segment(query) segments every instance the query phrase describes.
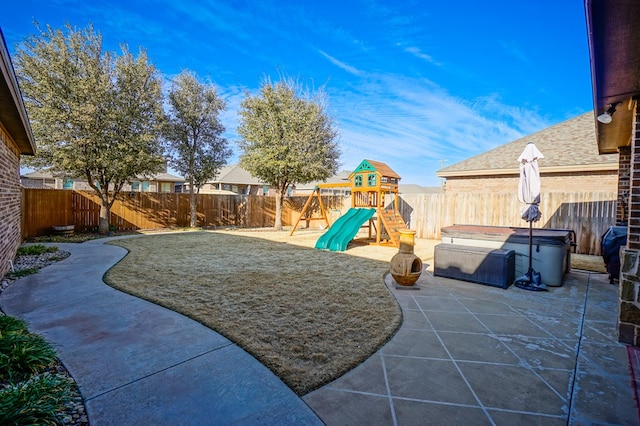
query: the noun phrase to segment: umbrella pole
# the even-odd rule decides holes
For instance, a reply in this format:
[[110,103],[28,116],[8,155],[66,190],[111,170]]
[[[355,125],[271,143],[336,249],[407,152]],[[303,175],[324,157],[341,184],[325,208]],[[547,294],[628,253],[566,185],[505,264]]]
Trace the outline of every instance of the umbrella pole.
[[532,264],[532,224],[533,220],[529,221],[530,226],[529,229],[529,268],[528,272],[529,276],[529,281],[532,282],[533,276],[532,271],[533,273]]

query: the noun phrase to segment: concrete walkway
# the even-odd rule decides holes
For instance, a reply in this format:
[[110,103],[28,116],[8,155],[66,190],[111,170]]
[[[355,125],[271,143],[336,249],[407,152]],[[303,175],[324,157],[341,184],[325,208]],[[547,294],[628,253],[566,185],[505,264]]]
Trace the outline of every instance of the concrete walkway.
[[60,358],[76,380],[86,403],[87,412],[91,425],[129,425],[290,424],[323,424],[312,410],[285,385],[278,377],[239,347],[215,332],[184,316],[113,289],[101,281],[105,272],[127,254],[124,248],[103,244],[108,238],[79,244],[54,244],[62,250],[72,252],[70,257],[46,268],[46,272],[29,276],[17,281],[0,295],[0,307],[6,314],[26,320],[31,330],[42,335],[56,347]]

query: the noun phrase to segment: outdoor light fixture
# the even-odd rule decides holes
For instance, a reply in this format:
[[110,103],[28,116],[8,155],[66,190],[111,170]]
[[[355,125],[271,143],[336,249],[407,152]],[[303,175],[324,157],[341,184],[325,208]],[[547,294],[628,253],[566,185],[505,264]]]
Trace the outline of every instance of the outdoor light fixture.
[[610,124],[612,120],[612,115],[615,113],[617,105],[621,102],[615,102],[617,103],[609,104],[608,108],[604,113],[600,114],[597,118],[598,121],[604,124]]

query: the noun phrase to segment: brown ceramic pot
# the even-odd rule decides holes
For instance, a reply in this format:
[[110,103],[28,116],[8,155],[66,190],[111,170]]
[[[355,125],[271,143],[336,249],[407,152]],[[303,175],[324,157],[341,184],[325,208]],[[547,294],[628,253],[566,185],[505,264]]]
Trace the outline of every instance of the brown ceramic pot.
[[408,286],[414,285],[422,273],[422,262],[420,258],[414,254],[414,249],[415,235],[416,231],[406,229],[400,231],[400,244],[399,251],[392,258],[390,262],[390,271],[393,278],[398,284]]

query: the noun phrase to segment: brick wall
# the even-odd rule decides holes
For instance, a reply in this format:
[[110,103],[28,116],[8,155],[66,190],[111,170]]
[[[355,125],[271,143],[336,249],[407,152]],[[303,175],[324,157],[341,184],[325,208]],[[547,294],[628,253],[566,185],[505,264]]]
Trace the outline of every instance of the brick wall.
[[20,154],[18,148],[1,125],[0,127],[0,276],[4,275],[9,269],[9,261],[14,259],[17,247],[21,244],[21,192],[19,180],[19,164]]
[[[562,191],[567,192],[595,191],[618,192],[618,172],[613,170],[611,171],[588,172],[574,173],[546,173],[541,175],[541,192]],[[517,192],[519,175],[506,175],[504,176],[490,176],[455,178],[447,178],[446,183],[446,192],[476,192],[480,191],[489,192]]]
[[616,225],[626,225],[628,220],[628,208],[630,184],[631,158],[631,147],[620,147],[618,150],[619,154],[618,187],[618,202],[616,216]]
[[630,162],[630,184],[628,234],[628,245],[621,250],[621,264],[619,298],[618,338],[620,342],[640,347],[640,219],[640,114],[636,104],[634,114],[635,118],[633,124],[631,145],[629,158]]

